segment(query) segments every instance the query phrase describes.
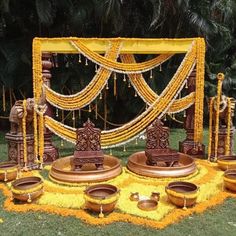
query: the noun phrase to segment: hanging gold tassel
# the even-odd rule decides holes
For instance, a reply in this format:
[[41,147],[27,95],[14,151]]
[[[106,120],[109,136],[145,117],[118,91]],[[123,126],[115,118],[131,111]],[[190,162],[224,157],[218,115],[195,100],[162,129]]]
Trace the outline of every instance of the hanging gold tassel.
[[154,78],[153,77],[153,74],[151,69],[150,71],[150,79]]
[[109,85],[107,80],[106,86],[106,90],[110,89],[109,88]]
[[117,81],[116,76],[114,76],[114,89],[113,87],[114,92],[113,90],[114,96],[117,96],[117,83],[116,79]]
[[123,82],[126,82],[126,75],[124,73],[123,78]]
[[129,79],[128,84],[128,88],[131,88],[131,84]]
[[187,78],[185,85],[185,88],[188,89],[188,80],[187,82],[188,78]]
[[6,100],[5,91],[5,87],[3,84],[2,88],[3,94],[2,93],[3,106],[3,110],[5,113],[6,109]]
[[72,111],[72,115],[73,127],[75,127],[75,111]]
[[124,144],[123,151],[124,152],[126,152],[126,146]]
[[56,117],[60,116],[59,115],[58,108],[56,108]]

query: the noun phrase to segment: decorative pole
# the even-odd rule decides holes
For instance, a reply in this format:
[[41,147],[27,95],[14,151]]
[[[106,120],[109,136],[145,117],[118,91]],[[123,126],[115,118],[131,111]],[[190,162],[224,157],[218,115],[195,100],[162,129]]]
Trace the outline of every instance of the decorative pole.
[[[179,151],[186,154],[198,157],[203,157],[205,154],[205,145],[201,143],[200,142],[197,146],[194,140],[194,118],[195,110],[195,106],[194,104],[187,109],[186,110],[186,116],[184,120],[184,128],[186,131],[186,138],[183,142],[179,142]],[[196,88],[196,69],[194,69],[187,80],[187,86],[186,88],[188,93],[194,92]]]
[[[46,128],[44,128],[44,147],[43,162],[46,163],[50,163],[57,159],[59,155],[57,148],[52,144],[52,139],[51,141],[52,136],[52,132],[50,131]],[[52,54],[50,53],[42,53],[42,70],[43,80],[43,84],[46,84],[49,88],[50,86],[50,81],[52,77],[51,72],[52,71],[50,71],[53,65],[51,61],[52,59]],[[43,103],[47,105],[47,109],[45,113],[45,115],[52,117],[53,115],[53,113],[52,106],[46,101],[45,94],[42,95],[41,103]]]

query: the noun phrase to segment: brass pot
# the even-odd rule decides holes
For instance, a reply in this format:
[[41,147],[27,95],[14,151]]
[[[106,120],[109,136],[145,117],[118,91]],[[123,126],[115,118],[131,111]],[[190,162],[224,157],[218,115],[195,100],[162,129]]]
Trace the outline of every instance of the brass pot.
[[197,199],[198,191],[199,188],[194,184],[189,182],[179,181],[175,181],[177,182],[173,182],[169,183],[165,190],[167,194],[170,201],[177,206],[186,208],[195,204]]
[[236,192],[236,169],[232,169],[225,171],[224,176],[224,186],[228,189],[232,191]]
[[17,178],[19,168],[18,164],[11,162],[4,162],[0,163],[0,181],[11,181]]
[[224,171],[230,169],[236,169],[236,156],[230,155],[232,156],[222,156],[217,159],[217,163],[220,169]]
[[139,199],[139,193],[137,192],[134,192],[130,193],[130,200],[133,201],[138,201]]
[[156,210],[158,205],[158,201],[153,199],[147,199],[145,200],[140,200],[137,205],[141,210],[150,211]]
[[21,179],[15,180],[12,184],[12,197],[21,201],[25,201],[30,202],[37,198],[38,197],[43,193],[43,183],[40,177],[30,176],[32,177],[19,178]]
[[98,185],[89,186],[84,192],[84,196],[86,203],[86,208],[91,210],[95,212],[101,212],[99,213],[106,212],[112,212],[114,209],[118,199],[119,195],[119,191],[116,186],[115,186],[108,184],[96,184]]

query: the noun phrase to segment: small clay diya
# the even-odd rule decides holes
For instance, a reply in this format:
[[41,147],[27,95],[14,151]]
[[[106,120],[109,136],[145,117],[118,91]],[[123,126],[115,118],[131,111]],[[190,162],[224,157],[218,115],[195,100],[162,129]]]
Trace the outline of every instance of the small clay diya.
[[4,162],[0,163],[0,181],[11,181],[17,178],[18,174],[19,168],[18,164],[17,164],[13,162]]
[[224,176],[224,186],[228,189],[232,191],[236,192],[236,169],[232,169],[225,171]]
[[95,212],[99,212],[101,216],[103,212],[112,212],[114,209],[116,204],[119,197],[119,191],[117,187],[110,184],[96,184],[98,185],[89,186],[84,192],[84,196],[86,203],[86,208],[91,210]]
[[177,181],[178,182],[173,182],[169,183],[165,190],[167,194],[170,201],[177,206],[186,208],[187,207],[194,205],[196,202],[197,197],[198,193],[198,187],[194,184],[189,182],[185,182]]
[[139,199],[139,193],[138,192],[134,192],[130,194],[130,200],[133,201],[138,201]]
[[148,199],[144,200],[140,200],[137,205],[139,209],[140,208],[142,210],[148,211],[152,211],[157,209],[158,201],[157,201],[153,199]]
[[217,161],[218,165],[221,170],[236,169],[236,156],[230,155],[232,156],[222,156],[217,159]]
[[21,201],[24,201],[31,202],[38,197],[43,193],[43,183],[40,177],[30,176],[32,177],[26,177],[15,180],[12,184],[12,197]]

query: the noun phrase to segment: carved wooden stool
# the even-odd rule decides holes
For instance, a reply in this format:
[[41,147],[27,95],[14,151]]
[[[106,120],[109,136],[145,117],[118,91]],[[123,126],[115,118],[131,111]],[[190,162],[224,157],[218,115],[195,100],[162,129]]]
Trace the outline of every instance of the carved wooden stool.
[[95,126],[88,118],[88,121],[83,124],[83,128],[79,128],[76,132],[77,136],[77,140],[76,147],[74,153],[74,158],[71,160],[73,161],[72,166],[74,166],[74,170],[81,171],[84,164],[95,164],[97,170],[98,169],[103,169],[104,154],[102,152],[100,144],[101,130],[97,128],[95,128]]

